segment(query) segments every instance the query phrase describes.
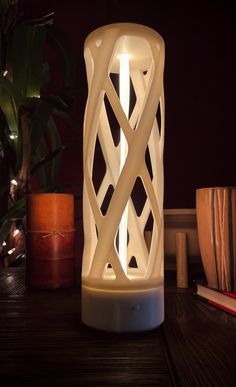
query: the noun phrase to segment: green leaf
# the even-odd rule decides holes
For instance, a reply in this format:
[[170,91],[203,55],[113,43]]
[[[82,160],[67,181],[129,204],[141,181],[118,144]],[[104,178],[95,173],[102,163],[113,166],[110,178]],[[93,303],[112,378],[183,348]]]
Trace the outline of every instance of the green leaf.
[[0,199],[2,199],[2,196],[6,194],[8,192],[9,188],[9,182],[7,179],[2,185],[2,181],[1,180],[0,191]]
[[50,117],[53,112],[54,108],[53,106],[41,100],[38,100],[38,103],[32,120],[31,131],[31,151],[33,155],[34,155],[37,148],[39,144],[43,134],[47,127],[48,122]]
[[57,109],[60,111],[67,111],[71,108],[70,107],[68,103],[65,99],[64,96],[58,95],[50,95],[46,97],[41,98],[45,101],[51,104]]
[[[11,168],[17,171],[21,164],[22,157],[21,146],[21,132],[20,127],[18,123],[18,112],[20,103],[22,102],[20,97],[16,90],[14,90],[11,82],[5,77],[0,74],[0,107],[5,117],[8,126],[9,134],[8,132],[9,140],[9,146],[11,146],[13,152],[15,152],[15,165],[11,164]],[[10,161],[12,153],[7,152],[8,154],[6,155]]]
[[[46,143],[45,138],[42,137],[34,155],[32,155],[31,165],[37,165],[40,161],[41,160],[45,158],[49,151],[48,147]],[[40,186],[45,186],[49,185],[50,176],[49,169],[45,167],[46,168],[39,168],[34,171],[34,175],[35,175],[37,181],[39,182]]]
[[18,130],[18,112],[17,99],[15,95],[14,90],[10,81],[5,77],[0,74],[0,106],[4,114],[11,134],[17,137],[15,137],[16,142],[17,142]]
[[9,220],[5,220],[7,221],[3,222],[2,226],[0,228],[0,244],[2,244],[4,240],[5,240],[8,235],[13,222],[14,221]]
[[38,97],[40,94],[41,85],[43,69],[43,50],[47,31],[46,27],[40,26],[41,27],[26,25],[22,23],[17,23],[13,29],[12,48],[13,83],[14,88],[20,91],[22,96],[25,98],[30,97]]
[[59,147],[53,151],[48,154],[48,155],[44,157],[36,164],[35,164],[31,170],[31,175],[32,175],[41,168],[47,166],[44,164],[47,164],[52,161],[55,157],[65,149],[66,149],[68,145],[64,145],[60,147]]
[[53,24],[54,20],[54,12],[51,12],[51,13],[41,16],[42,17],[32,19],[27,21],[27,24],[37,25],[38,26],[49,25]]
[[4,222],[12,220],[16,218],[22,217],[25,213],[26,200],[25,197],[16,202],[13,206],[10,207],[6,213],[0,220],[0,224],[4,223]]
[[58,48],[62,55],[64,59],[65,67],[65,87],[68,88],[73,88],[75,85],[77,77],[77,62],[75,54],[72,48],[69,44],[64,35],[53,25],[53,26],[49,28],[48,33],[49,38],[52,44]]
[[[31,43],[32,27],[21,24],[16,24],[13,30],[12,45],[12,64],[13,84],[15,89],[19,90],[23,98],[26,98],[27,94],[27,84],[29,75],[30,61],[30,51]],[[38,94],[35,95],[38,96]]]
[[35,96],[40,94],[41,87],[42,83],[42,78],[44,69],[43,62],[43,53],[46,36],[47,31],[46,27],[36,27],[33,29],[33,33],[31,37],[31,47],[30,56],[31,56],[29,76],[27,86],[27,97]]
[[10,5],[11,4],[11,0],[1,0],[0,3],[0,13],[1,15],[5,14],[5,13]]
[[[1,185],[2,185],[4,180],[5,180],[7,184],[7,186],[10,179],[11,175],[15,176],[16,175],[18,170],[16,166],[17,162],[17,153],[14,144],[12,144],[13,140],[12,140],[7,136],[9,135],[5,135],[6,131],[7,130],[4,130],[0,145],[0,150],[1,154],[0,159],[0,185]],[[0,193],[2,188],[1,186],[0,186]]]
[[[54,121],[51,117],[48,123],[47,134],[47,138],[49,145],[50,150],[53,151],[61,147],[62,145],[60,136]],[[61,164],[61,159],[62,155],[59,151],[52,160],[49,166],[50,166],[50,184],[51,184],[55,183],[55,180],[59,172],[59,171]]]
[[[2,36],[2,34],[0,34],[0,72],[1,74],[4,69],[5,55],[5,53],[4,46]],[[1,12],[1,8],[0,10],[0,31],[2,31],[2,27]]]
[[47,89],[47,87],[51,79],[50,71],[48,63],[43,63],[42,69],[41,86],[41,90],[42,92]]

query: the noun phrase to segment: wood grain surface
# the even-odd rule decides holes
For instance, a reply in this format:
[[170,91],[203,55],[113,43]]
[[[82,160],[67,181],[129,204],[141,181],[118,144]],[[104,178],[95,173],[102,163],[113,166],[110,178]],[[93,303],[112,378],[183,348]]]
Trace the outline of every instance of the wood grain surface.
[[178,289],[166,279],[165,300],[165,321],[160,328],[145,333],[127,334],[114,334],[90,329],[81,323],[80,312],[80,287],[54,290],[27,290],[24,284],[24,270],[20,268],[13,268],[0,271],[0,385],[4,387],[20,385],[26,387],[69,386],[179,386],[234,387],[236,372],[236,318],[228,314],[202,302],[194,296],[194,287],[187,289]]
[[177,289],[173,287],[166,287],[165,297],[166,313],[166,319],[161,329],[171,358],[176,378],[176,383],[181,386],[231,387],[236,386],[236,318],[212,306],[201,301],[194,296],[195,288],[187,289]]
[[0,317],[0,385],[5,387],[18,385],[34,387],[57,386],[112,386],[120,385],[127,386],[172,386],[173,384],[160,329],[140,334],[113,334],[90,329],[81,323],[80,314],[80,287],[75,288],[55,290],[26,290],[22,284],[23,274],[20,269],[1,274]]

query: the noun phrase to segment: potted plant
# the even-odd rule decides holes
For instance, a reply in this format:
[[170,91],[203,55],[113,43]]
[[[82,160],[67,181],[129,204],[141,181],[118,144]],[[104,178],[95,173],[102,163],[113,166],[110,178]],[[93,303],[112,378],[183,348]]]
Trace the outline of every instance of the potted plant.
[[[62,144],[61,136],[54,116],[62,116],[71,127],[75,126],[70,117],[70,113],[73,108],[73,97],[76,69],[73,53],[68,47],[65,39],[55,27],[53,23],[53,13],[37,19],[27,21],[24,17],[24,4],[18,0],[0,0],[0,140],[0,263],[5,264],[12,261],[24,251],[24,232],[25,200],[26,194],[32,190],[32,183],[36,181],[38,190],[42,192],[52,192],[62,187],[55,185],[62,152],[69,144]],[[54,94],[48,93],[47,88],[50,71],[49,67],[44,61],[44,54],[45,46],[50,42],[55,47],[61,51],[66,62],[64,89]]]

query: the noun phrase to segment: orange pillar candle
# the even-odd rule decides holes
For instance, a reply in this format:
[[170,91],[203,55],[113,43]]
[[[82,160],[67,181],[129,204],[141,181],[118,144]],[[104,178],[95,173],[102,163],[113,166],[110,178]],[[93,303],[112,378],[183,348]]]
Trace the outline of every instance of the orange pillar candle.
[[31,194],[27,196],[27,261],[26,282],[29,287],[36,288],[50,288],[54,289],[72,286],[75,281],[74,235],[74,198],[72,194],[50,193],[43,193],[41,194]]

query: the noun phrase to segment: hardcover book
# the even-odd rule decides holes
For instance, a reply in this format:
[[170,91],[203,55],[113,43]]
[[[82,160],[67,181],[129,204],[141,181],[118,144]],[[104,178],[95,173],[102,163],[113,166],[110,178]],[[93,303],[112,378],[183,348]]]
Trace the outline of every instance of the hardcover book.
[[198,282],[196,282],[197,289],[196,290],[196,295],[200,297],[203,301],[205,301],[210,304],[231,314],[236,316],[236,293],[228,292],[222,292],[218,290],[210,288],[205,284]]

